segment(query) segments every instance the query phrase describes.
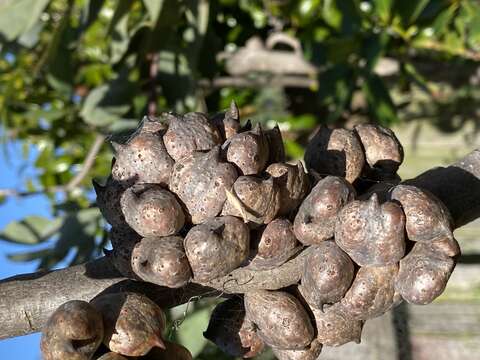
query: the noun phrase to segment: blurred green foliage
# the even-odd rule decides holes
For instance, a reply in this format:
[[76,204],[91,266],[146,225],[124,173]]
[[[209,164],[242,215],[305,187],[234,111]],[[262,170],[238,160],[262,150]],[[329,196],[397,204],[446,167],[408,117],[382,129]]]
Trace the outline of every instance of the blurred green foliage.
[[[35,164],[37,176],[27,180],[20,196],[43,191],[52,203],[52,217],[31,216],[9,224],[0,234],[3,240],[32,246],[32,251],[8,256],[13,261],[38,261],[40,268],[51,268],[66,259],[73,265],[99,255],[108,242],[103,221],[95,205],[90,178],[105,178],[110,171],[111,151],[106,145],[96,155],[94,165],[75,187],[59,190],[79,173],[88,151],[99,137],[109,135],[120,136],[131,131],[146,113],[172,110],[180,112],[197,110],[215,112],[227,107],[231,99],[236,99],[243,116],[270,126],[278,122],[283,130],[287,154],[294,159],[302,156],[305,140],[318,123],[341,125],[362,121],[375,121],[386,125],[419,119],[430,121],[443,131],[456,131],[469,122],[477,124],[480,75],[480,2],[473,0],[299,0],[142,0],[0,0],[0,115],[2,141],[20,140],[25,146],[25,157],[32,144],[38,151]],[[251,73],[244,76],[249,82],[240,86],[226,69],[221,53],[238,51],[252,35],[265,39],[273,32],[283,32],[300,41],[304,58],[318,69],[316,76],[306,76],[313,85],[281,86],[271,74]],[[200,309],[185,320],[194,324],[180,327],[177,338],[187,343],[199,333],[207,317]],[[202,359],[226,358],[211,346],[198,341],[191,345]],[[221,87],[214,84],[219,77],[227,81]]]

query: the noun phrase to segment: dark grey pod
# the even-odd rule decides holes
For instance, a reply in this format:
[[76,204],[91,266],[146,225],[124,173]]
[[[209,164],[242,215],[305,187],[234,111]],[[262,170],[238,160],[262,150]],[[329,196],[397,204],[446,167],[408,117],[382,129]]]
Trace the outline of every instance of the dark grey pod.
[[240,170],[243,175],[252,175],[257,174],[264,170],[267,164],[269,157],[269,149],[267,140],[259,124],[252,130],[239,133],[230,138],[226,155],[229,162],[235,164]]
[[125,190],[124,184],[109,177],[104,187],[94,180],[92,181],[97,197],[97,205],[106,221],[114,227],[121,227],[123,228],[128,227],[120,205],[120,199]]
[[400,261],[400,266],[398,275],[396,279],[395,286],[396,291],[401,295],[403,299],[412,304],[426,304],[430,303],[441,294],[444,290],[455,265],[454,260],[443,254],[432,249],[429,243],[417,242],[408,255]]
[[360,175],[365,163],[364,153],[359,139],[353,132],[345,129],[329,129],[325,126],[321,126],[319,130],[309,142],[306,149],[304,158],[308,170],[313,169],[321,175],[333,175],[343,177],[352,184]]
[[117,270],[124,276],[133,279],[138,279],[138,277],[133,270],[131,264],[132,252],[136,244],[141,240],[141,236],[131,229],[129,228],[117,228],[113,227],[110,232],[109,235],[113,250],[104,250],[106,256],[110,259]]
[[340,249],[333,241],[325,241],[320,244],[313,247],[313,251],[309,254],[305,261],[303,273],[301,281],[300,291],[308,304],[319,309],[323,309],[323,305],[338,302],[345,294],[351,285],[354,275],[354,267],[353,263],[347,254]]
[[162,123],[145,118],[139,128],[129,139],[125,144],[111,143],[115,151],[115,161],[112,167],[112,178],[119,181],[128,182],[156,183],[163,185],[168,185],[169,178],[171,173],[174,161],[167,152],[165,145],[162,139],[162,134],[164,125]]
[[127,189],[123,194],[120,201],[122,210],[126,221],[130,226],[134,230],[143,237],[158,236],[168,236],[177,233],[183,226],[185,221],[185,217],[181,206],[174,195],[169,191],[157,185],[151,184],[145,184],[143,185],[137,185]]
[[231,164],[220,161],[219,146],[206,153],[197,152],[185,157],[175,164],[170,183],[170,189],[182,200],[191,216],[191,221],[196,224],[206,221],[209,218],[218,215],[222,209],[227,196],[226,192],[230,190],[238,175],[235,167]]
[[184,245],[186,254],[194,275],[195,280],[205,282],[227,274],[242,264],[248,257],[250,237],[248,226],[239,219],[231,216],[223,216],[209,219],[202,224],[193,227],[187,234],[184,240]]
[[132,268],[136,275],[143,280],[149,282],[162,286],[173,288],[177,288],[183,286],[191,279],[192,275],[190,267],[183,245],[183,239],[178,236],[169,236],[167,237],[157,237],[143,238],[135,247],[132,252]]
[[376,194],[373,194],[370,199],[365,201],[357,200],[349,203],[339,212],[336,223],[335,230],[335,240],[340,247],[358,264],[362,266],[381,266],[395,264],[404,256],[406,246],[404,237],[405,227],[405,216],[400,206],[392,202],[386,202],[380,205]]
[[317,183],[299,207],[294,223],[294,232],[299,241],[306,245],[318,244],[330,238],[334,235],[336,221],[338,212],[349,202],[353,200],[355,195],[355,191],[349,183],[340,177],[328,176]]
[[314,337],[314,330],[309,317],[306,311],[298,299],[286,292],[278,291],[257,290],[255,291],[247,292],[244,296],[245,307],[248,318],[256,325],[259,336],[264,340],[266,344],[281,350],[292,350],[303,349],[311,343]]
[[208,120],[204,114],[195,112],[193,113],[188,113],[183,116],[174,114],[165,114],[169,121],[169,125],[168,129],[164,135],[163,139],[166,148],[170,156],[177,162],[184,157],[190,155],[196,151],[207,151],[222,143],[222,138],[220,133],[216,126]]
[[294,165],[283,163],[273,163],[267,167],[266,172],[273,177],[280,190],[280,207],[278,215],[281,216],[287,216],[294,212],[303,201],[310,190],[310,183],[308,175],[305,172],[302,164],[299,160],[296,165]]

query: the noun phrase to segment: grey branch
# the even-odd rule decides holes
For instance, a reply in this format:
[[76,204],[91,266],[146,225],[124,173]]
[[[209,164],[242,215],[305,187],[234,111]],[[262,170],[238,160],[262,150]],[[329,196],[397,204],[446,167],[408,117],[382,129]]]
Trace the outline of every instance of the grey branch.
[[[227,293],[241,293],[254,289],[276,289],[297,283],[301,275],[303,259],[308,253],[308,248],[285,264],[272,270],[262,271],[253,271],[247,267],[236,269],[228,275],[205,284],[191,283],[179,289],[171,289],[147,283],[134,281],[121,277],[106,258],[101,258],[85,264],[50,272],[42,272],[17,276],[0,281],[0,339],[23,335],[41,330],[48,317],[59,305],[69,300],[78,299],[88,301],[104,292],[135,291],[144,293],[166,309],[187,302],[193,298],[212,296],[220,296]],[[480,216],[480,150],[476,150],[450,166],[434,168],[407,182],[429,190],[440,198],[446,205],[452,214],[456,227],[462,226]]]

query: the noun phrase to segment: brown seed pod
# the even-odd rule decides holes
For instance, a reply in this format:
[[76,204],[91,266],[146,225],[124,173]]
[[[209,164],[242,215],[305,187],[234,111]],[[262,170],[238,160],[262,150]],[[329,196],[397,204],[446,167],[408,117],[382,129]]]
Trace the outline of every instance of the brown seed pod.
[[429,243],[417,242],[408,255],[400,261],[400,266],[398,275],[395,284],[395,289],[402,297],[406,301],[413,304],[427,304],[431,302],[441,294],[444,290],[455,265],[454,261],[446,255],[433,251]]
[[452,236],[447,236],[443,238],[433,241],[427,242],[424,243],[429,246],[433,251],[438,253],[443,254],[449,257],[455,257],[460,255],[461,251],[460,246],[456,239]]
[[139,234],[143,237],[158,236],[166,236],[176,234],[183,226],[185,221],[185,217],[181,206],[173,194],[157,185],[153,184],[141,184],[127,189],[123,194],[120,201],[123,214],[127,223]]
[[252,322],[246,318],[243,298],[237,297],[231,298],[217,305],[212,313],[207,330],[203,334],[205,338],[211,341],[219,347],[225,353],[233,357],[251,358],[262,352],[264,347],[264,343],[257,334],[254,326]]
[[353,342],[360,343],[363,324],[362,320],[355,320],[351,317],[348,314],[340,303],[337,303],[329,307],[325,307],[325,311],[323,311],[313,308],[312,309],[315,319],[317,330],[318,331],[317,340],[325,346],[340,346],[349,342]]
[[191,154],[175,164],[170,183],[170,188],[183,202],[187,208],[193,223],[197,224],[217,215],[221,211],[226,199],[226,190],[230,189],[238,176],[237,172],[232,164],[220,162],[220,147],[216,147],[207,153],[198,152]]
[[113,250],[104,250],[105,256],[110,259],[117,270],[124,276],[133,279],[138,279],[138,277],[133,270],[131,264],[132,252],[136,244],[141,240],[141,236],[131,229],[129,228],[117,228],[113,227],[110,232],[109,235]]
[[88,303],[83,301],[73,300],[65,303],[56,309],[51,316],[44,327],[40,346],[44,360],[63,360],[67,359],[78,360],[90,360],[102,342],[104,331],[102,317],[100,313]]
[[120,205],[120,199],[125,190],[124,184],[118,181],[113,180],[113,178],[109,177],[105,185],[101,185],[93,179],[92,182],[97,198],[97,205],[106,221],[114,227],[119,227],[126,228],[128,227]]
[[361,266],[381,266],[395,264],[405,255],[405,241],[404,236],[405,216],[400,206],[392,202],[386,202],[380,205],[376,194],[373,194],[370,199],[365,201],[357,200],[349,203],[340,211],[336,222],[335,231],[335,241],[355,262]]
[[229,162],[234,164],[239,168],[243,175],[252,175],[260,173],[266,167],[269,157],[269,151],[268,142],[261,127],[259,124],[252,130],[239,133],[230,138],[226,155]]
[[393,190],[391,194],[391,198],[398,201],[402,205],[406,218],[406,230],[408,238],[413,241],[433,241],[452,236],[452,220],[448,210],[442,202],[432,194],[425,190],[409,185],[397,185]]
[[235,135],[240,132],[240,121],[239,110],[234,100],[232,100],[229,109],[226,111],[213,117],[211,122],[216,125],[220,132],[222,136],[223,140],[229,139]]
[[313,250],[308,256],[305,261],[301,282],[299,289],[301,293],[309,305],[323,310],[323,305],[338,302],[345,294],[351,285],[354,275],[354,267],[353,263],[347,254],[340,249],[333,241],[325,241],[320,244],[314,246]]
[[381,267],[361,267],[357,273],[352,285],[341,302],[344,306],[344,308],[351,317],[356,320],[365,320],[382,315],[392,307],[394,303],[395,291],[394,281],[398,271],[398,264]]
[[267,225],[261,234],[255,245],[255,255],[249,265],[253,269],[269,269],[274,268],[284,263],[288,260],[300,250],[299,244],[293,232],[293,227],[289,220],[280,218],[274,220]]
[[103,315],[105,332],[103,342],[111,351],[127,356],[142,356],[146,354],[154,347],[164,348],[164,344],[162,338],[162,333],[165,327],[166,320],[163,311],[152,301],[144,295],[128,292],[101,295],[90,302]]
[[232,216],[223,216],[221,217],[211,218],[204,223],[193,227],[187,234],[184,241],[185,252],[193,272],[195,280],[200,281],[208,281],[227,274],[242,264],[248,257],[250,237],[248,226],[239,219]]
[[322,175],[326,174],[344,177],[348,182],[353,183],[360,175],[365,163],[365,159],[362,147],[360,142],[356,135],[351,131],[344,129],[329,129],[325,126],[321,126],[317,133],[310,141],[306,148],[304,159],[308,170],[313,169]]
[[268,166],[266,170],[267,173],[274,178],[280,190],[280,208],[278,214],[280,216],[287,216],[291,213],[296,210],[308,193],[310,189],[310,183],[308,175],[305,172],[302,164],[299,160],[296,165],[294,165],[283,163],[274,163]]
[[285,153],[283,141],[280,129],[277,125],[271,129],[266,130],[264,133],[268,144],[269,150],[269,154],[268,163],[270,164],[277,163],[281,163],[285,162]]
[[131,261],[133,270],[138,277],[145,281],[171,288],[177,288],[185,285],[190,279],[192,275],[189,263],[183,247],[183,239],[178,236],[169,236],[167,237],[157,237],[143,238],[133,249]]
[[354,199],[355,191],[351,185],[342,178],[332,176],[328,176],[317,183],[300,206],[294,221],[294,232],[299,241],[306,245],[318,244],[330,238],[334,235],[335,227],[335,223],[338,213],[346,204]]
[[188,349],[179,344],[172,342],[164,341],[166,349],[155,348],[150,351],[146,356],[142,357],[142,359],[147,360],[192,360],[192,356]]
[[188,113],[184,115],[165,114],[169,120],[169,125],[168,129],[164,135],[163,139],[166,148],[170,156],[177,162],[184,157],[190,155],[196,151],[202,151],[209,150],[222,143],[222,138],[220,133],[216,126],[208,120],[204,114],[195,112],[196,113]]
[[388,176],[396,173],[404,158],[403,148],[393,131],[380,125],[370,124],[355,125],[354,130],[357,134],[363,146],[367,163],[372,171],[382,176]]
[[113,352],[110,352],[106,353],[95,359],[98,360],[127,360],[127,358],[117,353]]
[[233,185],[232,191],[227,193],[227,199],[222,211],[222,215],[231,215],[243,218],[245,222],[250,222],[258,224],[268,223],[274,219],[278,212],[280,207],[280,192],[272,177],[265,179],[253,176],[240,176]]
[[303,349],[311,343],[314,337],[314,330],[308,314],[301,304],[299,300],[292,295],[285,292],[279,291],[256,290],[256,291],[247,292],[244,296],[245,307],[247,316],[258,328],[257,332],[267,345],[274,347],[281,350],[288,350]]
[[283,350],[272,348],[274,354],[278,360],[317,360],[321,353],[323,345],[315,338],[305,349],[295,350]]
[[161,136],[163,125],[162,123],[145,117],[138,130],[133,134],[125,144],[121,144],[112,142],[115,152],[115,161],[112,167],[112,178],[118,181],[126,181],[148,183],[155,183],[163,185],[168,185],[169,178],[174,162],[170,155],[168,154]]

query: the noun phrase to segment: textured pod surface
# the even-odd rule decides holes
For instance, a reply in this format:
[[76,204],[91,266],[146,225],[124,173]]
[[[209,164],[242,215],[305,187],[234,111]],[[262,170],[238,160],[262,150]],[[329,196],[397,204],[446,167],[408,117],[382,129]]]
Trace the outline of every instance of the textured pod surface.
[[398,264],[381,267],[361,267],[357,273],[352,285],[342,300],[345,309],[355,320],[365,320],[382,315],[392,307],[394,303],[395,287],[395,278],[398,272]]
[[354,130],[359,137],[365,151],[366,160],[371,169],[377,171],[381,174],[394,174],[396,172],[403,161],[404,155],[403,148],[393,131],[387,128],[374,124],[362,124],[354,126]]
[[192,356],[188,349],[179,344],[169,341],[165,341],[165,349],[155,348],[150,351],[146,356],[142,357],[142,359],[147,360],[192,360]]
[[413,241],[433,241],[451,236],[452,232],[452,220],[448,210],[441,201],[432,194],[425,190],[409,185],[397,185],[393,190],[391,194],[391,198],[398,201],[402,206],[406,216],[406,230],[408,238]]
[[323,305],[337,302],[343,297],[351,285],[354,275],[354,266],[349,256],[332,241],[326,241],[313,247],[313,250],[306,259],[302,276],[300,290],[308,304],[319,309],[323,309]]
[[255,255],[248,266],[254,269],[270,269],[278,266],[284,263],[300,250],[299,244],[293,232],[293,227],[289,220],[278,218],[269,223],[262,232],[260,238],[257,239],[258,243],[254,244],[255,250]]
[[131,262],[133,270],[138,277],[145,281],[172,288],[177,288],[186,284],[192,276],[190,266],[183,247],[183,239],[178,236],[170,236],[166,237],[157,237],[143,238],[133,249]]
[[455,265],[455,261],[443,254],[433,251],[429,244],[419,243],[416,244],[407,256],[400,261],[400,266],[398,275],[395,284],[395,288],[405,301],[414,304],[427,304],[431,302],[441,294],[444,290]]
[[272,348],[274,354],[278,360],[317,360],[321,353],[323,345],[316,339],[314,339],[305,349],[295,350],[283,350]]
[[256,325],[258,333],[265,343],[278,349],[289,350],[304,348],[310,344],[314,336],[314,330],[309,317],[299,300],[292,295],[285,292],[275,291],[257,290],[245,294],[244,298],[247,317]]
[[151,184],[146,185],[137,185],[127,189],[123,194],[121,200],[121,207],[127,223],[139,234],[143,237],[156,236],[166,236],[176,234],[183,226],[185,221],[185,217],[181,206],[173,194],[157,185]]
[[112,262],[115,267],[123,276],[134,279],[138,278],[134,272],[131,264],[132,252],[136,244],[141,240],[141,236],[131,229],[129,228],[117,228],[113,227],[110,232],[109,235],[113,250],[104,250],[106,256],[111,259]]
[[460,255],[461,251],[460,246],[456,239],[452,236],[448,236],[435,240],[436,241],[425,242],[425,245],[427,245],[435,252],[445,255],[449,257],[455,257]]
[[161,136],[162,123],[151,121],[147,117],[139,128],[129,139],[125,144],[111,143],[115,151],[115,161],[112,167],[112,176],[115,180],[148,183],[155,183],[164,185],[168,185],[169,178],[174,162],[170,155],[168,154]]
[[239,219],[231,216],[225,216],[208,219],[205,223],[193,227],[185,237],[184,244],[186,254],[194,275],[195,280],[200,281],[207,281],[225,275],[239,266],[247,259],[249,250],[250,234],[248,226]]
[[319,130],[310,141],[306,148],[304,159],[308,169],[313,169],[322,175],[328,174],[343,177],[352,184],[360,175],[365,163],[364,153],[360,142],[357,136],[351,131],[344,129],[329,129],[325,126],[321,126]]
[[269,150],[269,154],[268,163],[270,164],[277,163],[281,163],[285,162],[285,151],[282,137],[281,132],[277,124],[276,126],[271,129],[266,130],[264,133],[267,140]]
[[209,150],[222,143],[221,134],[215,125],[211,123],[205,115],[201,113],[188,113],[182,116],[174,114],[166,114],[169,120],[169,125],[168,129],[164,135],[163,139],[166,148],[170,156],[177,162],[184,157],[198,151],[202,151]]
[[240,117],[239,110],[234,100],[232,100],[229,109],[223,113],[217,115],[212,118],[212,123],[217,126],[224,140],[230,139],[232,137],[240,131]]
[[142,356],[148,353],[152,348],[157,347],[164,348],[162,337],[162,333],[165,327],[165,316],[162,310],[152,301],[144,295],[133,293],[115,293],[102,295],[92,300],[91,303],[103,315],[105,332],[103,342],[111,351],[128,356]]
[[317,330],[318,331],[317,340],[325,346],[340,346],[349,342],[353,342],[360,343],[362,330],[363,326],[363,322],[359,320],[355,320],[351,317],[348,314],[340,303],[337,303],[327,308],[323,311],[313,308],[312,309],[315,319]]
[[221,211],[226,199],[226,190],[230,190],[238,176],[236,169],[232,164],[221,162],[218,146],[207,153],[197,152],[186,157],[175,164],[170,183],[170,187],[171,191],[178,195],[187,208],[193,223],[197,224],[217,215]]
[[287,216],[295,210],[301,203],[310,189],[310,182],[308,176],[305,172],[301,162],[298,162],[294,165],[283,163],[274,163],[268,166],[266,170],[267,173],[274,178],[280,190],[280,207],[278,215],[283,216]]
[[235,182],[233,186],[232,192],[229,193],[222,212],[223,215],[232,215],[257,224],[268,223],[274,219],[278,212],[280,207],[280,192],[272,177],[265,179],[252,176],[240,176]]
[[397,263],[405,254],[405,241],[404,236],[405,216],[400,206],[392,202],[386,202],[380,205],[376,194],[373,194],[370,199],[365,201],[357,200],[346,205],[340,212],[338,216],[335,228],[335,241],[355,262],[361,266],[383,266]]
[[234,135],[230,140],[227,151],[227,160],[235,165],[239,168],[243,175],[253,175],[261,172],[266,167],[269,157],[269,149],[267,140],[259,124],[253,130],[247,131]]
[[242,298],[235,297],[227,300],[217,305],[212,313],[207,330],[203,333],[204,337],[216,344],[222,351],[231,356],[236,357],[249,358],[258,355],[264,349],[264,343],[257,334],[254,326],[252,322],[246,318],[244,303]]
[[117,353],[113,352],[109,352],[95,359],[98,360],[127,360],[127,358]]
[[320,181],[316,184],[300,206],[294,221],[294,232],[299,241],[306,245],[318,244],[334,236],[335,224],[338,213],[346,204],[354,199],[355,192],[352,186],[342,178],[332,176],[328,176]]
[[102,342],[104,332],[102,316],[96,309],[86,302],[82,301],[74,300],[65,303],[55,310],[44,327],[40,346],[44,360],[63,360],[67,359],[78,360],[90,360]]
[[96,197],[97,204],[103,216],[108,223],[114,227],[121,227],[125,228],[128,227],[120,205],[120,199],[125,190],[124,186],[121,182],[113,180],[113,178],[109,177],[105,185],[103,186],[98,183],[94,180],[92,182],[97,198]]

